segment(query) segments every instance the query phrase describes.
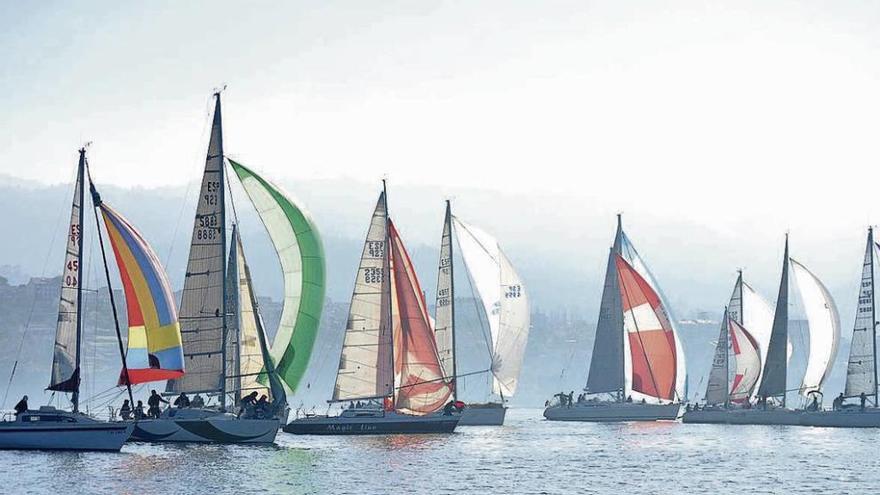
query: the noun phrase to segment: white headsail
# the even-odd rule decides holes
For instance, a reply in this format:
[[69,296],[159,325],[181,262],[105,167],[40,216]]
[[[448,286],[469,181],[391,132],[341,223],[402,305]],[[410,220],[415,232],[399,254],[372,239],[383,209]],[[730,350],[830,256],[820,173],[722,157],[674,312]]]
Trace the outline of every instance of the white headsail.
[[795,282],[800,292],[809,326],[810,349],[806,369],[800,390],[801,394],[806,395],[813,391],[819,391],[828,374],[836,356],[840,336],[838,311],[831,295],[818,278],[800,263],[791,258],[791,267]]
[[869,229],[868,239],[864,259],[854,328],[847,369],[846,383],[844,393],[845,397],[857,397],[864,393],[868,396],[875,396],[877,388],[876,379],[876,347],[874,279],[874,260],[877,253],[877,248],[873,241],[873,230]]
[[527,293],[521,279],[506,256],[501,250],[496,239],[485,232],[454,217],[454,224],[461,253],[484,308],[490,330],[492,354],[493,393],[508,397],[512,396],[515,391],[528,337],[530,319]]

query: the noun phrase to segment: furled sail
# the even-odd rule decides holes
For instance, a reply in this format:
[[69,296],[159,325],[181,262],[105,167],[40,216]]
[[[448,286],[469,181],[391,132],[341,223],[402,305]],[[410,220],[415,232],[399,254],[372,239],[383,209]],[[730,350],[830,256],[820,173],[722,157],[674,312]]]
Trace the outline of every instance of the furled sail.
[[166,391],[170,393],[200,393],[221,391],[225,387],[224,336],[226,329],[226,302],[224,294],[226,261],[225,256],[226,235],[222,133],[220,96],[217,95],[207,156],[196,212],[189,255],[179,313],[186,370],[184,377],[168,381]]
[[378,199],[367,234],[354,286],[333,396],[333,400],[340,401],[370,398],[389,397],[393,395],[394,379],[392,359],[392,334],[389,313],[390,278],[388,274],[389,266],[386,250],[387,228],[387,208],[384,191]]
[[[121,214],[105,203],[99,203],[99,207],[111,242],[124,290],[129,328],[126,358],[129,384],[173,379],[184,375],[184,368],[181,333],[172,289],[165,272],[154,251],[143,237]],[[120,384],[126,383],[126,377],[121,373]]]
[[800,391],[805,396],[814,391],[819,391],[833,364],[836,357],[840,334],[838,310],[829,292],[817,277],[800,263],[791,258],[791,268],[802,299],[809,326],[809,337],[810,341],[807,365]]
[[290,390],[296,390],[297,386],[305,373],[318,331],[325,293],[325,269],[322,242],[317,230],[309,214],[278,187],[231,159],[230,164],[236,173],[268,232],[281,264],[284,280],[284,297],[281,318],[272,347],[272,356],[277,365],[277,371]]
[[489,324],[492,353],[493,393],[508,397],[512,396],[515,392],[529,332],[529,309],[528,300],[524,284],[501,249],[496,239],[485,232],[454,217],[454,222],[461,253],[484,308]]
[[74,191],[69,227],[67,233],[66,252],[63,271],[51,376],[48,390],[76,393],[79,389],[80,375],[78,354],[79,350],[78,337],[81,333],[81,321],[79,317],[81,305],[81,281],[80,272],[82,261],[82,230],[85,168],[86,164],[85,149],[81,149]]
[[735,368],[729,398],[731,402],[744,402],[750,398],[756,386],[761,370],[761,362],[759,345],[755,338],[740,324],[733,319],[729,319],[728,324],[731,347],[735,362]]
[[392,275],[393,279],[394,351],[395,381],[397,388],[395,407],[399,411],[410,414],[426,414],[440,410],[452,395],[452,381],[444,373],[427,310],[427,306],[412,264],[401,239],[392,222],[388,221],[389,241],[391,245]]
[[446,210],[441,238],[436,297],[434,329],[440,360],[444,375],[451,379],[454,390],[456,387],[455,371],[454,308],[454,292],[453,279],[454,275],[452,247],[452,219],[450,205],[447,200]]
[[728,323],[729,313],[725,311],[722,322],[720,331],[716,345],[712,364],[707,385],[705,400],[708,405],[715,405],[726,404],[728,400],[728,376],[729,370],[728,339],[729,327]]
[[789,294],[788,287],[789,265],[789,252],[788,239],[786,235],[782,273],[771,334],[766,353],[761,374],[761,380],[757,395],[763,397],[783,396],[783,401],[786,392],[788,335],[788,314]]
[[590,365],[586,390],[591,393],[623,393],[625,386],[624,370],[625,366],[623,316],[617,271],[616,258],[621,252],[623,234],[620,215],[618,215],[618,223],[614,241],[608,257],[604,284]]
[[647,281],[622,257],[618,256],[616,260],[624,319],[624,328],[628,337],[627,341],[630,351],[630,387],[632,391],[663,400],[674,400],[676,396],[677,358],[676,339],[665,310],[658,295]]
[[877,390],[876,375],[875,341],[876,337],[875,324],[876,320],[875,311],[874,286],[874,256],[876,248],[873,241],[873,231],[869,229],[867,244],[864,259],[854,328],[847,369],[846,383],[844,393],[845,397],[857,397],[863,394],[874,396]]

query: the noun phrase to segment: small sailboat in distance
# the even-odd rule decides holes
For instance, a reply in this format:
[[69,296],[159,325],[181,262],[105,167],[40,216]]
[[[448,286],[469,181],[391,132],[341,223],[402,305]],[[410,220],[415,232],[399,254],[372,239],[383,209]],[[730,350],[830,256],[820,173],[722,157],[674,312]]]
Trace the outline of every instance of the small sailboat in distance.
[[[124,222],[126,235],[136,231],[116,211],[101,202],[89,179],[85,148],[79,150],[79,160],[70,223],[67,233],[66,254],[61,282],[61,291],[50,385],[47,390],[70,393],[72,409],[68,411],[49,406],[19,412],[13,421],[0,421],[0,449],[94,450],[99,451],[119,451],[132,432],[134,424],[130,423],[98,420],[80,411],[81,353],[83,337],[82,294],[84,281],[81,274],[86,273],[83,261],[83,242],[86,180],[91,185],[94,206],[96,231],[100,241],[103,262],[113,309],[124,377],[129,371],[122,345],[110,281],[97,212],[101,211],[108,232],[113,232],[113,221]],[[117,252],[117,260],[121,273],[125,273],[125,267],[132,259],[120,259]],[[136,301],[126,301],[130,308]],[[168,339],[174,339],[172,330]],[[128,395],[131,399],[131,391],[129,386]]]
[[[482,304],[482,314],[478,316],[482,328],[484,321],[488,324],[488,331],[481,332],[486,340],[491,378],[491,392],[497,399],[481,403],[470,402],[462,412],[459,426],[474,425],[502,425],[507,408],[504,402],[515,394],[527,342],[530,323],[529,302],[524,284],[495,238],[478,228],[468,224],[451,214],[451,202],[447,201],[441,245],[436,308],[435,329],[441,356],[444,360],[444,368],[457,375],[455,336],[457,329],[455,322],[455,302],[453,238],[457,239],[460,252],[475,294]],[[453,390],[456,399],[460,399],[457,378]]]
[[331,404],[347,402],[349,406],[339,416],[311,415],[297,418],[284,427],[284,431],[295,434],[352,435],[398,433],[448,433],[454,430],[461,417],[452,411],[452,373],[446,370],[440,356],[423,295],[411,261],[400,236],[388,214],[387,195],[383,187],[371,219],[356,276]]
[[676,419],[684,393],[686,374],[684,354],[674,324],[656,281],[624,232],[619,214],[614,243],[609,254],[605,281],[587,385],[583,393],[576,402],[571,395],[557,394],[558,401],[544,410],[545,419],[561,421],[651,421]]

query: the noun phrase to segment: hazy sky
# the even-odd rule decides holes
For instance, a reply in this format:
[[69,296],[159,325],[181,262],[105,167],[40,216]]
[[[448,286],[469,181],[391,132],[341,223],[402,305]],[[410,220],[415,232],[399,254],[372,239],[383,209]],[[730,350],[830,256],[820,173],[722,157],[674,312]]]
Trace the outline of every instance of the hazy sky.
[[[839,262],[835,248],[846,243],[847,272],[857,276],[864,226],[880,218],[875,194],[880,153],[880,4],[869,2],[677,2],[522,2],[154,2],[139,4],[99,3],[7,2],[0,39],[0,173],[49,182],[69,181],[78,145],[94,140],[91,162],[96,179],[106,183],[151,186],[183,183],[197,179],[204,159],[210,93],[215,86],[229,84],[224,97],[225,142],[229,154],[292,185],[299,179],[349,177],[373,183],[386,174],[396,185],[435,184],[454,190],[466,185],[555,198],[607,215],[622,209],[637,223],[699,222],[733,240],[725,249],[733,260],[742,245],[767,251],[767,265],[776,266],[783,231],[790,228],[810,266]],[[608,228],[589,237],[611,238],[612,219]],[[579,213],[565,212],[574,231]],[[676,240],[683,246],[697,238]]]

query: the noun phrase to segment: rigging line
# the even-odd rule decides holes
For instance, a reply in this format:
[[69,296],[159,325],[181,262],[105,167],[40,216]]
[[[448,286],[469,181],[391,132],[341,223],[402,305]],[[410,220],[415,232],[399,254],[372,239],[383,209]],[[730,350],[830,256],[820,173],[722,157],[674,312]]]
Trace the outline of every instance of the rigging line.
[[[31,306],[28,312],[28,316],[19,343],[17,347],[16,356],[13,364],[0,408],[5,408],[6,401],[14,378],[24,341],[29,329],[33,318],[39,292],[35,290]],[[54,249],[60,222],[62,221],[65,210],[64,205],[67,205],[67,197],[58,209],[58,214],[51,231],[52,235],[41,270],[40,278],[45,278],[47,267],[52,253]],[[74,172],[74,177],[71,183],[76,183],[75,175],[79,172]]]

